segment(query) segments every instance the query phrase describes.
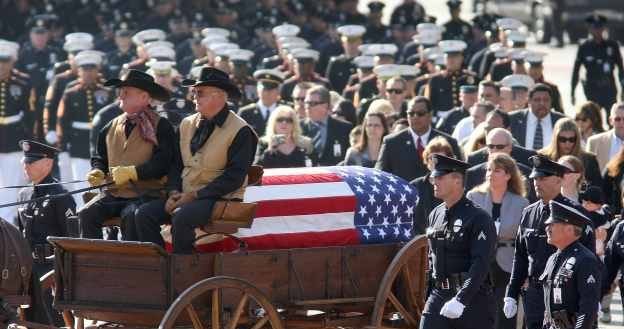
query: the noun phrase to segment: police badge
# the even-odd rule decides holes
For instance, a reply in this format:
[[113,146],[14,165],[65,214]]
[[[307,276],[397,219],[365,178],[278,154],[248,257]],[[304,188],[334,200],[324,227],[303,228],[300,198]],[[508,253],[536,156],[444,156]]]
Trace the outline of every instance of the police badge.
[[31,151],[30,150],[30,146],[29,142],[24,141],[24,142],[21,143],[22,151],[27,152]]
[[176,102],[176,107],[179,109],[183,109],[185,107],[186,103],[184,99],[178,99]]
[[460,231],[463,223],[461,219],[458,219],[454,222],[453,227],[453,232],[456,233]]
[[106,102],[108,94],[106,91],[102,90],[99,90],[94,93],[94,97],[97,104],[102,104]]
[[17,99],[18,98],[22,95],[22,89],[20,86],[16,85],[11,85],[10,88],[10,92],[11,96]]

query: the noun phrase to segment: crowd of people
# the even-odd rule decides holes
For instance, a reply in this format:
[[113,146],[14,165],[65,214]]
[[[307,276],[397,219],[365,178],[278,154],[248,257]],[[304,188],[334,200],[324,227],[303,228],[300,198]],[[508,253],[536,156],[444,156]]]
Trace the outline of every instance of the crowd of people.
[[[60,193],[67,187],[103,187],[109,178],[115,184],[86,203],[78,194],[48,203],[32,203],[20,208],[0,207],[0,217],[14,220],[30,242],[40,275],[52,268],[46,257],[54,253],[45,236],[70,234],[60,218],[79,217],[81,238],[103,239],[102,223],[111,217],[121,217],[121,240],[163,243],[159,226],[171,222],[174,253],[193,253],[194,228],[201,226],[217,199],[242,200],[251,164],[271,168],[349,165],[373,167],[410,181],[419,193],[413,223],[415,234],[426,234],[431,242],[431,290],[420,328],[514,328],[522,290],[525,327],[592,328],[597,317],[598,299],[602,298],[600,320],[610,322],[610,296],[624,257],[624,224],[617,224],[622,212],[622,178],[624,174],[624,103],[616,101],[618,83],[624,83],[624,69],[618,43],[607,37],[607,17],[593,13],[586,18],[589,36],[579,47],[571,78],[572,100],[576,104],[575,87],[581,80],[587,101],[576,105],[573,118],[566,115],[559,88],[544,76],[544,53],[529,49],[527,27],[518,20],[482,11],[469,22],[461,19],[462,0],[447,0],[451,20],[439,23],[416,0],[405,0],[392,11],[388,27],[382,21],[384,2],[368,1],[368,14],[359,13],[357,0],[180,1],[176,0],[119,1],[25,0],[1,2],[0,44],[0,187],[27,184],[22,172],[35,184],[18,194],[14,188],[0,188],[0,200],[7,202]],[[49,314],[39,313],[37,320],[49,323]],[[474,302],[482,294],[494,304]],[[165,190],[165,196],[148,192]]]

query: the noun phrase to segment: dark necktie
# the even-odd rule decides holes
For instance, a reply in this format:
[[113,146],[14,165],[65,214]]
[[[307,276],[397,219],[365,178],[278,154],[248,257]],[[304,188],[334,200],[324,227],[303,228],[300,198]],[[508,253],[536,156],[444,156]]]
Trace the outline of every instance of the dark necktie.
[[422,141],[422,139],[419,135],[417,138],[417,144],[416,148],[419,156],[422,160],[422,156],[424,151],[424,147]]
[[323,122],[319,122],[314,124],[316,128],[316,133],[313,139],[313,144],[316,151],[319,156],[323,153],[325,140],[324,142],[323,137],[323,132],[322,134],[323,126]]
[[538,119],[535,132],[533,143],[533,148],[534,150],[538,150],[542,148],[543,146],[543,135],[542,124],[542,119]]
[[190,145],[192,156],[199,150],[209,137],[212,133],[214,129],[214,124],[212,120],[202,119],[198,128],[195,132],[191,141]]

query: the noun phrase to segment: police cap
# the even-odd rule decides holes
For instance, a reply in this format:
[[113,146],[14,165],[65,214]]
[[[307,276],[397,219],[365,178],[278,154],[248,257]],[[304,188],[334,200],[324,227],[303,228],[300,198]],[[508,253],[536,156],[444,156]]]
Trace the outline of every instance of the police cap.
[[382,11],[385,6],[385,5],[383,2],[379,1],[371,1],[368,5],[369,10],[371,13],[380,12]]
[[462,1],[460,0],[450,0],[446,2],[447,6],[451,9],[456,9],[461,7]]
[[597,204],[601,204],[605,203],[604,196],[604,195],[601,189],[597,186],[589,186],[588,188],[583,191],[581,191],[580,196],[579,196],[582,201],[588,201]]
[[60,151],[59,149],[49,146],[45,144],[30,140],[22,140],[18,143],[24,154],[23,158],[23,162],[28,164],[46,158],[54,159]]
[[430,175],[432,177],[437,177],[445,175],[451,173],[455,172],[460,173],[463,175],[470,166],[468,163],[452,158],[448,157],[438,154],[432,154],[432,161],[434,168]]
[[529,178],[533,179],[534,178],[541,177],[554,176],[563,177],[564,174],[570,170],[568,168],[558,163],[551,160],[545,156],[541,155],[536,155],[529,158],[530,163],[531,163],[533,168],[530,174]]
[[596,13],[594,13],[589,15],[585,18],[585,22],[589,25],[596,28],[601,28],[605,26],[607,22],[607,20],[606,16]]
[[572,207],[556,201],[552,200],[549,202],[550,214],[548,219],[544,222],[546,225],[556,223],[558,222],[572,225],[580,227],[584,227],[587,225],[591,225],[592,223],[590,219],[578,210]]
[[461,86],[460,87],[460,92],[464,94],[472,94],[477,93],[478,89],[477,86],[473,85],[463,85]]

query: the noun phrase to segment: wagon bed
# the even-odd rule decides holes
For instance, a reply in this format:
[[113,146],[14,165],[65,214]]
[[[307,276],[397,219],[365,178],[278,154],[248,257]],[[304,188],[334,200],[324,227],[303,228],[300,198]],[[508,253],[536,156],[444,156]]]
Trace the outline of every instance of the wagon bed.
[[399,327],[416,328],[424,305],[425,285],[425,269],[427,264],[426,239],[420,236],[407,243],[326,247],[318,248],[254,251],[184,255],[168,254],[156,244],[52,237],[48,240],[55,246],[55,308],[72,312],[75,317],[118,324],[128,327],[161,327],[166,328],[191,325],[195,328],[263,328],[318,328],[342,326],[355,327]]

